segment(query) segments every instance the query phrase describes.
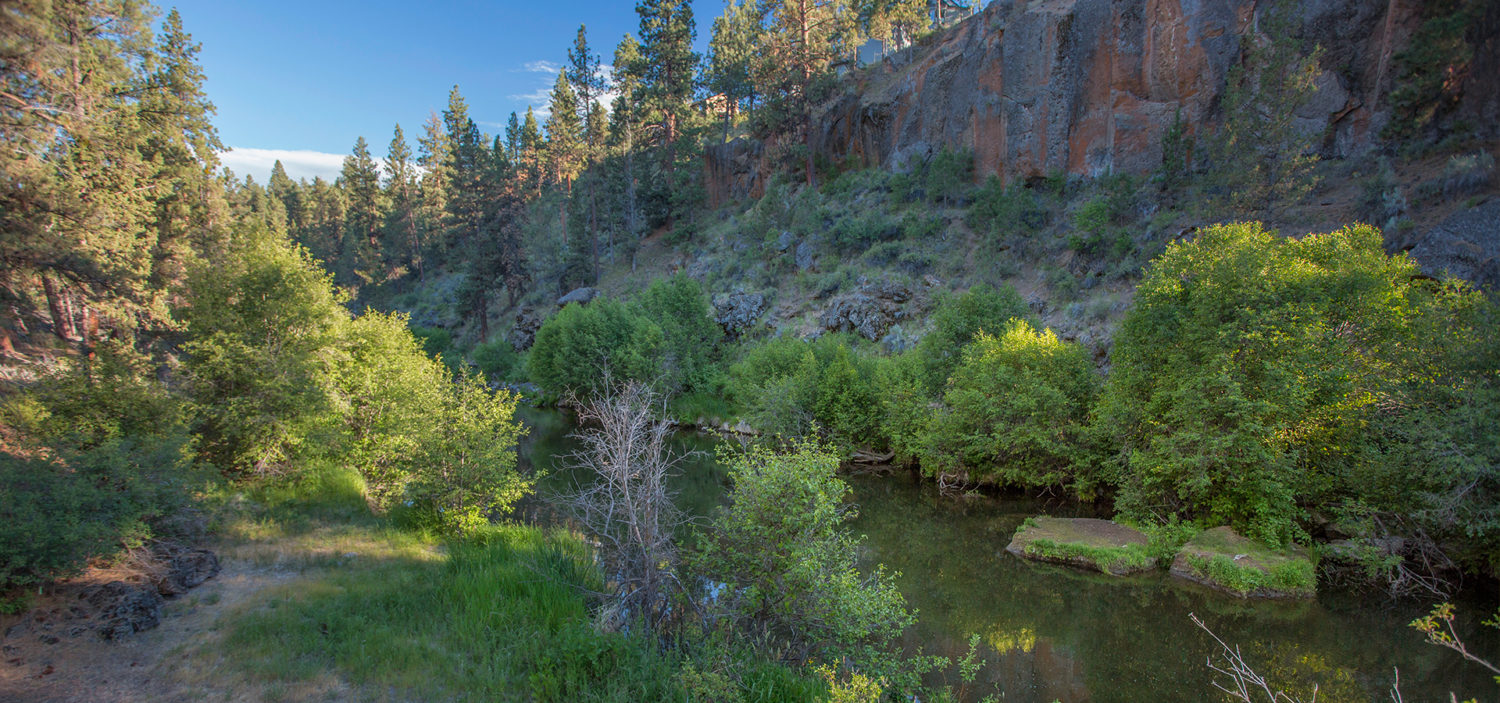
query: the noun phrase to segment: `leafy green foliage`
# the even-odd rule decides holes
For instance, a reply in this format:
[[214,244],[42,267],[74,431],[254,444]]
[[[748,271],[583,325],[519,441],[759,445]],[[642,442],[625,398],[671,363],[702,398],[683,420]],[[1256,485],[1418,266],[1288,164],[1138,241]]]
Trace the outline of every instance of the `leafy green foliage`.
[[332,376],[340,324],[349,318],[328,274],[321,270],[305,249],[290,244],[270,231],[251,225],[240,228],[224,260],[195,270],[191,278],[191,294],[185,316],[189,340],[184,346],[202,456],[228,471],[274,471],[324,429],[333,413]]
[[850,489],[837,475],[838,456],[816,443],[794,443],[782,454],[761,446],[730,458],[731,504],[716,515],[693,561],[700,573],[728,587],[718,600],[748,629],[829,661],[847,657],[861,670],[877,676],[896,674],[900,664],[896,656],[899,635],[914,621],[890,575],[879,569],[867,576],[856,568],[858,541],[841,526],[854,515],[853,507],[843,502]]
[[853,339],[845,335],[826,335],[813,341],[784,338],[773,339],[750,349],[741,361],[730,367],[728,389],[732,399],[752,425],[765,432],[801,437],[820,429],[849,444],[871,444],[884,435],[876,363],[853,349]]
[[515,380],[512,378],[522,370],[523,359],[510,342],[503,339],[499,339],[494,341],[476,344],[470,355],[478,369],[493,381]]
[[919,343],[916,349],[925,367],[928,387],[933,395],[941,392],[943,385],[961,360],[961,350],[982,331],[997,333],[1012,319],[1030,319],[1030,312],[1025,302],[1013,288],[1007,285],[997,289],[980,283],[961,293],[948,295],[940,299],[932,316],[932,329]]
[[926,171],[927,197],[931,202],[953,205],[964,199],[972,189],[973,179],[973,152],[966,150],[955,150],[944,147],[928,162]]
[[1051,219],[1051,213],[1036,192],[1020,183],[1014,183],[1008,187],[997,177],[991,176],[977,191],[967,217],[968,224],[977,231],[990,233],[997,238],[1023,237],[1048,225]]
[[1081,346],[1061,341],[1049,330],[1037,330],[1024,320],[1012,319],[992,336],[984,332],[964,348],[962,361],[950,377],[941,409],[932,412],[923,436],[919,457],[925,474],[965,474],[972,480],[1035,488],[1090,481],[1085,468],[1081,469],[1083,431],[1098,385],[1091,360]]
[[683,389],[710,390],[717,374],[714,364],[718,345],[723,337],[723,330],[713,319],[711,306],[699,283],[683,273],[670,278],[654,280],[640,295],[636,301],[642,315],[660,328],[663,337],[660,381],[666,391],[675,391]]
[[1277,546],[1300,532],[1301,506],[1328,502],[1362,487],[1349,481],[1351,472],[1374,461],[1363,430],[1382,391],[1382,372],[1392,362],[1388,352],[1399,347],[1412,311],[1412,262],[1383,253],[1380,232],[1364,225],[1297,240],[1278,238],[1254,223],[1207,228],[1191,243],[1176,243],[1154,262],[1117,337],[1112,376],[1102,406],[1103,426],[1117,432],[1122,447],[1121,504],[1130,514],[1181,513],[1247,528],[1255,538]]
[[1038,538],[1028,543],[1024,551],[1028,555],[1051,560],[1066,561],[1081,559],[1093,563],[1098,570],[1104,573],[1125,573],[1146,568],[1151,562],[1152,555],[1146,545],[1131,544],[1114,547],[1102,547],[1080,543],[1058,542],[1044,538]]
[[410,500],[433,511],[439,526],[446,532],[469,532],[488,524],[491,518],[507,513],[514,502],[530,491],[535,477],[524,477],[516,471],[516,445],[524,431],[513,416],[519,396],[507,391],[492,392],[479,374],[466,374],[442,386],[448,396],[431,420],[434,433],[418,455],[422,463],[407,492]]
[[[91,559],[112,557],[126,547],[135,546],[171,527],[165,523],[189,503],[191,493],[203,476],[191,468],[191,445],[184,422],[182,404],[151,376],[144,359],[123,344],[111,341],[98,347],[95,359],[83,358],[42,379],[25,393],[9,398],[0,413],[0,421],[18,434],[0,455],[0,594],[20,587],[34,586],[79,572]],[[0,595],[0,609],[19,607],[24,600],[7,601]]]
[[662,328],[635,310],[617,301],[602,299],[583,305],[568,305],[546,321],[538,331],[528,359],[529,376],[548,393],[561,394],[599,390],[607,375],[616,381],[637,380],[654,382],[662,371],[665,352],[665,340]]

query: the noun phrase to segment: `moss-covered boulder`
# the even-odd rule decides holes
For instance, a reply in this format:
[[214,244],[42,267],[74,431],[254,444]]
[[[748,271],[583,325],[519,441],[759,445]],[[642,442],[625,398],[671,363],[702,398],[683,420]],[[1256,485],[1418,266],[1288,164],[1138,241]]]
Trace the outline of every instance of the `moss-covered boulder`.
[[1171,574],[1237,596],[1249,598],[1304,598],[1314,596],[1316,588],[1316,574],[1314,561],[1308,551],[1294,545],[1284,550],[1277,550],[1238,534],[1231,527],[1218,527],[1201,533],[1184,545],[1171,565]]
[[1034,517],[1024,521],[1007,548],[1008,552],[1023,558],[1059,563],[1095,570],[1111,575],[1122,576],[1155,568],[1158,560],[1151,556],[1147,534],[1106,519]]

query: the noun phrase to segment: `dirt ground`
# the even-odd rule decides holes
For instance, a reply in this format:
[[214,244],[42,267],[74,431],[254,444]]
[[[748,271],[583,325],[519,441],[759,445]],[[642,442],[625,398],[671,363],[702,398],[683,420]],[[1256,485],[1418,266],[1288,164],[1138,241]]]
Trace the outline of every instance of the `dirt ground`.
[[[8,633],[0,641],[0,703],[101,703],[150,701],[259,700],[261,691],[238,690],[233,678],[221,679],[213,673],[220,668],[201,652],[216,651],[209,644],[219,636],[219,623],[222,616],[235,612],[256,592],[299,576],[295,571],[256,567],[243,560],[225,559],[219,575],[185,594],[165,600],[158,627],[113,641],[105,641],[91,630],[69,635],[70,623],[54,618],[59,625],[49,632],[40,630],[33,615],[0,618],[0,632]],[[107,572],[94,572],[66,584],[36,602],[33,612],[65,612],[83,588],[112,580],[118,575]]]

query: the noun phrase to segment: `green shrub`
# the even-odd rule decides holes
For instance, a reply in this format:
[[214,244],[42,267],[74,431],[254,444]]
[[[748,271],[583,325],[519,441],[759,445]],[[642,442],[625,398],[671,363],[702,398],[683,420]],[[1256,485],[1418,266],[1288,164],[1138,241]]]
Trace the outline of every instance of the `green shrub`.
[[1050,223],[1051,213],[1032,190],[1019,183],[1007,187],[996,177],[991,176],[978,190],[967,216],[968,225],[976,231],[989,233],[998,238],[1024,237],[1044,228]]
[[935,398],[941,391],[947,379],[961,359],[960,350],[982,331],[997,332],[1013,318],[1030,319],[1029,308],[1014,289],[1008,285],[997,289],[980,283],[962,293],[948,294],[939,299],[932,315],[932,330],[918,343],[917,350],[926,368],[928,394]]
[[654,382],[663,372],[665,338],[661,327],[634,310],[616,301],[601,298],[586,305],[568,305],[546,321],[537,332],[527,363],[530,378],[546,391],[558,395],[589,392],[602,387],[607,374],[616,381],[635,380]]
[[1386,138],[1401,141],[1433,138],[1432,129],[1459,104],[1466,81],[1454,79],[1468,72],[1475,56],[1475,42],[1470,39],[1470,34],[1479,31],[1486,8],[1485,0],[1439,0],[1422,5],[1423,20],[1406,47],[1394,55],[1396,74],[1390,97],[1393,115],[1381,134]]
[[965,200],[972,189],[974,160],[972,151],[964,149],[956,150],[945,147],[933,156],[926,169],[926,185],[927,197],[931,202],[953,205]]
[[714,319],[711,305],[700,284],[685,274],[678,274],[670,278],[654,280],[636,301],[643,317],[656,325],[662,333],[661,362],[658,380],[664,392],[671,393],[686,389],[708,390],[716,374],[717,347],[723,338],[723,330]]
[[515,376],[522,370],[522,357],[508,340],[498,339],[494,341],[477,344],[471,352],[471,356],[475,364],[482,373],[493,382],[516,380]]
[[879,567],[868,577],[857,568],[859,542],[843,525],[856,514],[844,501],[850,489],[837,475],[840,458],[829,449],[812,443],[794,443],[785,454],[761,446],[727,458],[732,485],[729,505],[714,516],[691,563],[706,578],[728,585],[718,602],[738,619],[740,631],[794,648],[797,653],[831,661],[846,657],[859,669],[876,677],[900,674],[899,636],[914,620],[891,576]]
[[731,366],[727,391],[740,415],[762,432],[797,437],[807,436],[817,430],[831,434],[843,443],[866,446],[879,443],[884,436],[876,364],[872,359],[855,351],[853,338],[840,334],[829,334],[812,342],[781,337],[749,349],[741,361]]
[[1070,484],[1086,493],[1092,477],[1081,467],[1083,430],[1098,386],[1093,366],[1086,351],[1078,345],[1059,340],[1050,330],[1036,330],[1028,322],[1012,319],[993,336],[982,331],[963,351],[962,361],[948,380],[942,408],[932,413],[921,438],[919,456],[924,473],[934,475],[962,473],[977,481],[1034,488]]
[[519,397],[508,391],[492,392],[480,375],[466,374],[443,385],[445,397],[431,418],[433,432],[417,454],[420,469],[407,488],[408,499],[416,506],[430,509],[445,532],[456,533],[470,532],[507,513],[515,502],[529,492],[536,477],[521,475],[517,470],[517,443],[525,431],[513,417]]
[[1176,513],[1234,525],[1258,540],[1279,546],[1298,533],[1303,506],[1327,503],[1371,489],[1349,479],[1379,462],[1376,440],[1366,429],[1386,388],[1393,352],[1410,343],[1405,328],[1413,313],[1413,262],[1384,254],[1380,232],[1363,225],[1295,240],[1277,237],[1254,223],[1207,228],[1193,241],[1173,244],[1152,264],[1117,335],[1113,368],[1099,417],[1124,448],[1119,504],[1131,515]]
[[197,406],[196,423],[200,454],[226,471],[275,471],[303,449],[318,446],[316,439],[333,418],[332,372],[342,325],[350,318],[330,278],[306,250],[288,242],[284,237],[260,228],[244,226],[231,241],[231,247],[222,260],[195,269],[190,277],[190,294],[184,315],[188,340],[183,346],[191,397]]
[[418,340],[426,354],[436,357],[452,370],[457,371],[462,361],[462,354],[455,346],[452,334],[448,329],[417,326],[411,326],[410,333]]

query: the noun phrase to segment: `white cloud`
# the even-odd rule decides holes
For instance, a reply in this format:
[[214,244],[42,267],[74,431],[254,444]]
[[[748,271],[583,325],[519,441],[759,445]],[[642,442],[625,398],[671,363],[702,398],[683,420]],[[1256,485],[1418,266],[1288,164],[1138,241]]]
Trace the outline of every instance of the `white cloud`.
[[535,61],[526,62],[521,69],[515,69],[518,71],[526,72],[543,73],[555,76],[561,70],[561,65],[552,61],[540,60]]
[[[345,155],[306,150],[291,150],[232,147],[219,155],[221,163],[232,170],[240,178],[251,174],[261,185],[267,184],[275,162],[280,160],[289,177],[296,180],[320,177],[331,181],[339,176]],[[381,159],[376,159],[378,165]]]

